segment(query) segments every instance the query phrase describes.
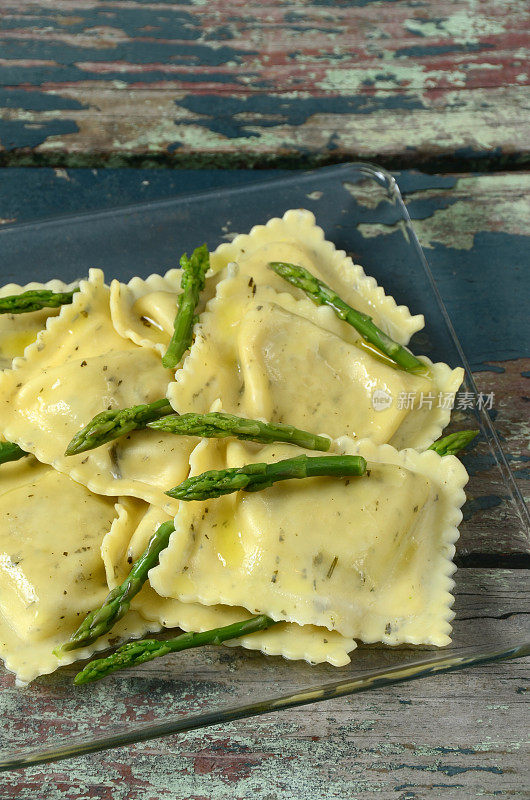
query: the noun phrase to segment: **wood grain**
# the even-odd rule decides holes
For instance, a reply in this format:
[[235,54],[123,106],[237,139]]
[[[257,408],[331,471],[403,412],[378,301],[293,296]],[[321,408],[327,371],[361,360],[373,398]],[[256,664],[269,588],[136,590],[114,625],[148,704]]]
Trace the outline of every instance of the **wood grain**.
[[[526,662],[514,661],[421,680],[363,694],[152,741],[143,744],[0,776],[0,799],[93,800],[166,800],[172,798],[239,800],[256,797],[272,800],[333,800],[392,797],[404,800],[438,797],[452,800],[479,797],[491,800],[495,797],[526,798],[528,739],[523,712],[528,686]],[[525,629],[527,572],[503,570],[461,570],[458,574],[457,615],[461,620],[461,636],[471,643],[505,629],[501,616],[511,619],[511,635],[520,636]],[[203,653],[187,654],[185,662],[190,677],[169,680],[166,695],[169,709],[200,706],[200,699],[193,695],[195,685],[221,703],[227,697],[215,694],[215,685],[200,679],[217,673],[220,686],[233,684],[238,656],[216,648]],[[60,686],[40,710],[43,732],[68,736],[75,730],[76,702],[65,703],[67,687]],[[134,704],[127,708],[119,691],[108,710],[107,721],[115,716],[149,721],[149,697],[138,680]],[[251,664],[243,690],[254,698],[262,694],[263,656],[244,654]],[[292,665],[275,658],[279,692],[291,684]],[[151,687],[148,676],[163,671],[154,663],[140,668]],[[62,711],[51,720],[52,709],[57,708],[57,698]]]
[[430,168],[518,165],[529,161],[530,142],[526,130],[528,107],[528,4],[522,0],[505,3],[495,0],[402,2],[358,0],[353,2],[270,0],[266,4],[239,0],[191,0],[187,4],[130,0],[3,0],[0,47],[0,155],[3,165],[123,165],[248,166],[320,164],[355,158],[371,159],[390,166],[412,164]]

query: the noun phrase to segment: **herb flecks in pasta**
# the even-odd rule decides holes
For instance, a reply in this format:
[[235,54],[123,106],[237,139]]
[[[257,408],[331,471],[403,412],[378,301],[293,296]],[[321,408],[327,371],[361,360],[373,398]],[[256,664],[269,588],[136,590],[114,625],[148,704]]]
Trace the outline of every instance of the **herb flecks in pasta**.
[[132,567],[130,573],[122,584],[111,591],[100,608],[91,611],[84,621],[66,643],[55,651],[58,656],[65,652],[87,646],[112,629],[115,623],[123,617],[129,610],[132,598],[140,591],[147,578],[149,570],[158,564],[160,552],[167,547],[170,536],[174,530],[173,522],[169,521],[159,526],[149,542],[146,549]]
[[[281,622],[268,629],[231,641],[227,644],[295,660],[304,659],[313,664],[327,662],[337,667],[350,663],[348,653],[357,647],[352,638],[314,626]],[[101,551],[105,566],[109,587],[114,588],[125,582],[132,564],[140,558],[157,527],[168,520],[168,515],[155,507],[130,498],[123,498],[117,506],[118,515],[103,541]],[[148,579],[139,593],[132,598],[131,607],[141,614],[143,618],[168,628],[179,628],[185,631],[200,632],[247,620],[253,614],[241,607],[216,604],[207,606],[196,603],[186,603],[174,598],[163,598],[152,589]],[[135,638],[143,634],[140,630]]]
[[356,329],[366,341],[373,345],[390,358],[399,366],[406,371],[415,374],[428,374],[428,366],[404,347],[390,338],[386,333],[376,326],[371,318],[367,314],[358,311],[349,305],[332,289],[301,266],[283,262],[274,262],[269,264],[270,268],[277,274],[296,287],[302,289],[316,305],[327,305],[333,309],[336,315]]
[[[161,554],[159,566],[150,572],[151,586],[162,596],[206,604],[241,605],[287,622],[324,627],[366,642],[448,644],[450,629],[452,558],[467,474],[455,456],[440,457],[436,452],[396,451],[393,447],[343,438],[332,443],[333,452],[365,457],[370,475],[360,479],[321,478],[281,482],[255,493],[238,492],[202,502],[181,503],[175,519],[175,531],[167,549]],[[250,463],[280,462],[293,451],[292,445],[276,444],[257,449],[243,443],[208,440],[197,445],[190,462],[192,475],[199,475],[212,463],[231,469]]]
[[[99,648],[108,647],[110,639],[103,637],[95,647],[81,649],[74,655],[68,654],[60,661],[51,650],[61,644],[89,610],[101,603],[108,591],[100,550],[101,543],[115,517],[114,499],[96,495],[64,475],[32,458],[2,465],[0,485],[0,515],[2,535],[2,552],[0,559],[0,653],[8,669],[15,672],[19,681],[27,682],[42,674],[53,672],[62,664],[86,657]],[[133,635],[142,636],[158,627],[141,619],[135,611],[115,627],[114,636],[123,640]]]
[[[438,403],[439,396],[450,401],[462,381],[463,371],[427,361],[433,379],[408,373],[382,362],[357,346],[358,333],[325,306],[317,307],[306,297],[296,301],[289,293],[280,294],[261,284],[254,293],[247,276],[230,267],[227,276],[218,283],[216,296],[209,304],[196,329],[195,341],[174,383],[169,384],[167,396],[180,413],[207,413],[219,397],[223,412],[291,425],[317,434],[324,433],[334,438],[345,435],[361,438],[368,437],[380,444],[388,442],[397,447],[426,448],[437,438],[450,418],[450,406]],[[374,401],[381,397],[385,401],[382,406]]]
[[407,345],[413,333],[424,328],[424,318],[421,314],[412,316],[407,306],[399,305],[377,284],[374,278],[366,275],[363,269],[325,237],[324,231],[316,224],[315,215],[307,209],[290,209],[280,218],[272,218],[264,225],[255,225],[248,234],[240,234],[231,241],[221,244],[210,256],[212,270],[217,273],[231,263],[236,262],[245,276],[250,277],[258,287],[269,286],[279,293],[289,290],[293,299],[303,297],[301,290],[291,287],[268,268],[268,262],[281,261],[300,264],[329,285],[336,287],[338,293],[346,302],[364,312],[373,316],[375,323],[401,344]]
[[[450,418],[451,397],[460,385],[463,372],[413,356],[404,347],[424,322],[391,297],[326,238],[311,213],[298,208],[208,253],[205,244],[181,260],[182,269],[107,286],[99,269],[78,284],[47,283],[0,287],[0,518],[3,532],[0,559],[0,654],[22,682],[127,638],[137,641],[90,665],[75,680],[79,684],[175,650],[221,642],[312,663],[347,664],[357,638],[368,642],[445,644],[449,641],[452,561],[466,473],[453,455],[473,440],[474,432],[461,432],[435,441]],[[137,640],[171,626],[189,632],[167,642]]]
[[129,496],[138,497],[174,513],[176,506],[163,492],[187,476],[189,455],[194,445],[194,440],[161,432],[154,437],[151,431],[139,430],[86,452],[65,456],[65,450],[78,431],[98,414],[148,405],[165,397],[168,384],[168,373],[161,364],[159,353],[149,348],[139,346],[115,332],[110,314],[109,293],[100,270],[91,270],[89,280],[82,282],[72,304],[62,307],[60,315],[49,320],[37,343],[27,348],[23,359],[16,360],[14,368],[0,374],[0,413],[4,437],[97,493],[113,496]]

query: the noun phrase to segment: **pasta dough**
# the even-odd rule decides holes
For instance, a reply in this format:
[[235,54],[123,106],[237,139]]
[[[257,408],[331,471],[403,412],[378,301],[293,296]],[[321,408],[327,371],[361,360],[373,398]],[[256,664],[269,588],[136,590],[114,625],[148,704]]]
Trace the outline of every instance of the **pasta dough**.
[[[459,460],[451,456],[442,458],[432,451],[419,454],[412,450],[398,451],[386,444],[380,448],[367,440],[356,442],[344,437],[334,443],[334,452],[365,455],[369,469],[366,477],[343,480],[324,478],[287,481],[257,493],[239,492],[210,501],[181,503],[168,549],[161,554],[159,566],[150,572],[151,585],[158,593],[185,601],[212,604],[242,605],[252,613],[265,613],[276,619],[324,627],[367,642],[403,643],[444,645],[449,642],[454,547],[467,474]],[[219,465],[240,466],[245,463],[278,461],[304,451],[285,445],[257,446],[212,441],[199,443],[191,458],[192,475]]]
[[[216,297],[209,303],[196,328],[196,339],[188,357],[168,390],[168,398],[178,412],[206,412],[217,397],[226,412],[291,424],[311,431],[337,437],[345,434],[359,438],[369,437],[377,443],[390,442],[400,447],[407,446],[425,449],[436,439],[449,420],[450,410],[436,403],[440,397],[452,398],[462,381],[463,369],[451,370],[446,364],[431,364],[432,378],[412,375],[385,363],[357,345],[356,336],[342,337],[344,323],[336,319],[331,309],[318,308],[307,298],[296,302],[290,295],[277,293],[269,287],[254,287],[238,269],[231,268],[227,277],[218,284]],[[419,406],[423,397],[430,397],[430,404],[410,409],[404,399],[414,396]],[[373,400],[380,395],[390,402],[381,409]]]
[[317,226],[312,212],[304,209],[293,209],[286,212],[282,218],[273,218],[266,224],[253,227],[249,234],[238,235],[232,242],[221,244],[211,256],[211,266],[214,271],[219,271],[232,262],[237,262],[245,275],[251,276],[258,286],[269,285],[281,292],[288,291],[298,300],[304,296],[302,291],[290,286],[266,266],[272,261],[290,262],[305,267],[318,278],[334,288],[345,301],[359,310],[371,315],[378,326],[399,343],[407,344],[413,333],[424,328],[423,314],[412,316],[406,306],[398,306],[393,298],[387,295],[372,277],[366,276],[362,267],[355,263],[326,239],[323,230]]
[[162,367],[159,355],[147,347],[139,347],[116,333],[110,318],[108,288],[104,286],[102,272],[91,269],[90,280],[81,282],[81,290],[39,336],[37,343],[26,350],[25,357],[16,361],[12,370],[4,372],[0,378],[0,411],[4,435],[44,462],[67,474],[93,491],[106,495],[130,495],[154,502],[174,513],[177,504],[165,495],[164,491],[184,479],[188,470],[188,456],[197,440],[149,430],[134,432],[128,436],[80,455],[65,457],[64,452],[73,435],[98,413],[106,409],[117,409],[150,402],[165,396],[169,372]]
[[[112,281],[110,289],[110,308],[113,325],[118,333],[138,345],[153,349],[161,355],[165,353],[174,330],[174,324],[178,303],[182,273],[182,269],[171,269],[164,276],[153,274],[144,280],[138,277],[132,278],[127,285],[116,280]],[[208,275],[197,308],[197,315],[202,312],[208,300],[213,297],[218,280],[217,276]]]
[[[35,340],[39,331],[45,328],[48,317],[57,316],[60,312],[60,308],[45,308],[40,310],[18,314],[0,314],[0,370],[10,368],[14,358],[22,356],[26,347]],[[58,280],[53,280],[45,284],[33,282],[25,286],[20,286],[16,284],[9,284],[0,288],[0,298],[25,292],[31,290],[46,289],[56,292],[63,292],[70,291],[78,284],[74,283],[68,285]]]
[[118,333],[138,345],[150,348],[163,355],[167,349],[173,330],[182,273],[180,269],[172,269],[163,276],[152,274],[145,280],[134,276],[127,285],[116,280],[112,281],[110,289],[110,308],[113,325]]
[[[17,462],[3,465],[0,486],[0,518],[2,529],[0,552],[0,653],[8,669],[15,672],[20,682],[27,682],[39,675],[54,671],[60,664],[73,662],[107,646],[109,641],[143,634],[150,626],[135,613],[120,622],[112,632],[90,647],[69,652],[60,662],[51,650],[67,640],[87,613],[101,603],[108,592],[100,549],[102,539],[109,529],[116,514],[113,500],[95,495],[66,476],[29,457]],[[60,497],[60,514],[56,513]]]
[[[279,655],[291,659],[304,659],[312,663],[328,662],[336,667],[350,663],[348,653],[356,647],[353,639],[314,626],[303,626],[287,623],[282,623],[270,629],[230,642],[230,646],[238,643],[247,649],[260,650],[269,655]],[[110,588],[117,586],[125,579],[130,569],[130,564],[140,556],[158,526],[169,519],[168,515],[153,506],[148,506],[140,501],[126,499],[117,505],[118,515],[102,544],[102,555],[107,572],[107,578]],[[244,620],[251,615],[243,608],[218,605],[206,606],[195,603],[184,603],[178,600],[159,596],[147,582],[131,604],[144,618],[171,628],[177,627],[187,631],[202,631]]]

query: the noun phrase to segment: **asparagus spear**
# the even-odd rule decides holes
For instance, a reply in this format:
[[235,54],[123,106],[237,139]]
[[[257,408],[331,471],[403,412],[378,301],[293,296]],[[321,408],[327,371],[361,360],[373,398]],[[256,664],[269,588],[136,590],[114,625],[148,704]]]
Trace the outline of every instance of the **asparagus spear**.
[[277,423],[267,423],[252,419],[248,419],[221,412],[211,412],[204,414],[189,413],[181,415],[171,415],[150,423],[146,427],[182,435],[190,435],[208,438],[218,438],[233,437],[243,440],[250,440],[263,443],[280,442],[287,442],[311,450],[328,451],[330,444],[330,439],[301,430],[289,425]]
[[449,455],[455,455],[470,444],[475,438],[479,434],[479,430],[466,430],[453,433],[439,439],[431,445],[428,449],[433,450],[442,456]]
[[20,459],[28,454],[20,448],[17,444],[10,442],[0,442],[0,464],[12,461],[15,461]]
[[255,492],[269,487],[277,481],[318,476],[332,476],[337,477],[362,476],[366,471],[366,461],[362,456],[342,455],[320,456],[307,457],[306,454],[274,463],[253,463],[237,468],[229,468],[222,470],[211,470],[189,478],[165,493],[173,498],[186,501],[214,498],[240,490]]
[[82,429],[72,439],[65,452],[66,456],[75,455],[93,449],[120,437],[136,429],[144,429],[148,423],[166,415],[175,413],[168,400],[162,399],[151,403],[118,410],[105,411],[98,414]]
[[149,570],[158,564],[160,552],[167,547],[171,534],[175,529],[172,520],[160,525],[151,538],[145,550],[133,565],[129,574],[123,583],[111,591],[100,608],[91,611],[68,641],[53,652],[59,657],[65,652],[87,646],[112,628],[116,622],[127,613],[132,599],[141,589],[147,578]]
[[31,290],[15,295],[7,296],[0,298],[0,314],[17,314],[35,311],[46,307],[55,308],[65,304],[71,304],[74,293],[79,292],[79,287],[73,290],[66,292],[55,292],[45,289]]
[[405,371],[417,374],[424,374],[428,372],[428,367],[408,350],[393,340],[373,323],[371,317],[351,307],[336,294],[334,290],[318,279],[303,267],[283,262],[272,262],[268,265],[274,272],[296,287],[302,289],[316,305],[327,305],[331,307],[339,318],[347,322],[359,332],[363,339],[376,347]]
[[172,639],[164,640],[149,639],[130,642],[121,647],[107,657],[93,660],[80,672],[74,677],[74,684],[79,685],[99,680],[118,670],[141,664],[172,652],[176,652],[209,644],[220,644],[225,641],[248,635],[266,629],[276,622],[265,615],[258,615],[246,620],[199,633],[185,633]]
[[[208,499],[240,490],[249,491],[257,491],[267,488],[277,481],[295,478],[318,476],[334,476],[338,477],[361,476],[366,472],[366,460],[361,456],[318,456],[310,457],[303,455],[297,457],[280,461],[272,464],[260,463],[246,465],[241,467],[207,471],[199,475],[190,477],[166,493],[173,498],[186,501]],[[440,439],[429,447],[442,455],[456,454],[474,439],[479,431],[463,431]]]
[[174,323],[174,332],[167,350],[162,360],[163,366],[167,368],[175,368],[190,345],[192,338],[192,329],[196,318],[195,311],[199,298],[200,293],[204,287],[206,273],[209,267],[209,252],[205,244],[194,250],[190,258],[185,253],[180,260],[180,265],[183,270],[181,284],[182,292],[178,298],[178,308]]
[[[270,485],[276,480],[314,475],[334,475],[340,477],[363,474],[366,468],[366,460],[355,456],[339,456],[313,457],[301,456],[272,464],[248,465],[242,468],[208,472],[195,477],[203,482],[203,488],[200,484],[193,489],[198,496],[181,496],[180,499],[203,499],[244,488],[248,491],[256,491]],[[215,644],[265,629],[275,622],[267,616],[260,615],[246,621],[200,633],[187,633],[166,641],[144,640],[127,643],[110,656],[92,661],[73,679],[76,685],[97,681],[117,670],[137,665],[169,653],[209,644]],[[88,645],[100,636],[109,631],[117,620],[127,612],[132,598],[140,591],[150,569],[157,565],[160,553],[167,545],[174,528],[172,521],[160,526],[151,539],[145,551],[135,563],[127,579],[109,594],[101,608],[90,613],[80,627],[67,643],[56,650],[56,654]],[[473,440],[479,431],[459,431],[441,438],[429,447],[442,455],[456,454]],[[252,487],[235,484],[250,480]],[[177,490],[183,487],[196,479],[187,479]],[[345,470],[345,460],[351,461],[351,467]],[[281,468],[271,474],[272,467]]]
[[[169,521],[159,527],[150,540],[146,549],[133,565],[127,578],[122,584],[111,591],[100,608],[91,612],[72,636],[69,641],[54,651],[59,656],[63,652],[86,646],[110,630],[113,626],[129,609],[131,599],[140,591],[150,569],[157,565],[160,552],[167,547],[170,535],[174,530],[173,522]],[[256,476],[261,480],[260,485],[256,485],[248,491],[254,491],[272,484],[272,482],[290,477],[302,477],[321,474],[341,476],[363,474],[367,465],[363,458],[355,456],[336,456],[307,459],[307,455],[299,457],[270,465],[257,465],[259,467],[275,468],[281,465],[289,465],[290,469],[284,468],[283,473],[277,469],[263,482],[263,475]],[[232,488],[207,496],[216,496],[236,489]],[[312,463],[305,467],[304,459]],[[219,474],[235,471],[226,470]],[[315,465],[316,460],[320,462],[320,466]],[[255,465],[250,465],[251,471]]]

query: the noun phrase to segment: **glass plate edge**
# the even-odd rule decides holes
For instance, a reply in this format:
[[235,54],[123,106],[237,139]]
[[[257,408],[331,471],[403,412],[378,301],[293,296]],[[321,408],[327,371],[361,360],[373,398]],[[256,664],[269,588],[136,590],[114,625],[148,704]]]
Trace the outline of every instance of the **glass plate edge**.
[[449,672],[502,660],[510,660],[530,656],[530,641],[525,643],[502,650],[490,649],[472,653],[453,654],[382,670],[370,671],[363,675],[329,683],[324,687],[300,691],[238,707],[230,707],[217,712],[210,712],[160,724],[144,726],[128,733],[107,736],[96,739],[84,739],[76,744],[47,750],[23,750],[15,757],[0,759],[0,772],[52,762],[145,741],[155,738],[181,733],[263,714],[341,697]]

